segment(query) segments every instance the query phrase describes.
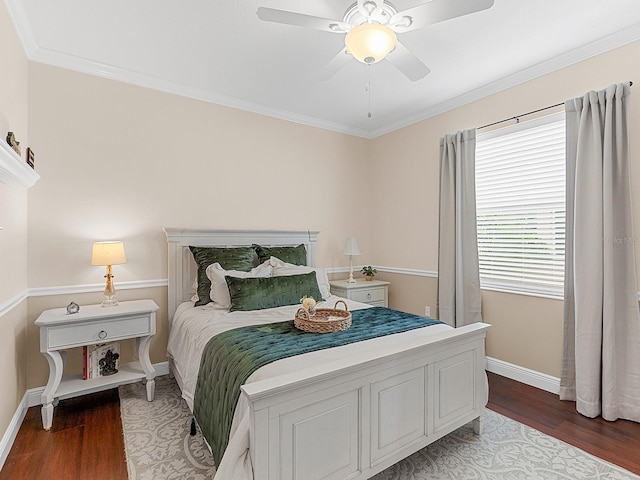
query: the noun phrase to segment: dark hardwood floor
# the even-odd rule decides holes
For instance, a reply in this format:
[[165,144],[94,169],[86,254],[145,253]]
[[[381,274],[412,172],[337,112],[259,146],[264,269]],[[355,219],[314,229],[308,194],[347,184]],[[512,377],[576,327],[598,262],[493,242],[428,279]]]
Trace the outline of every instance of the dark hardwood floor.
[[[107,480],[127,479],[127,473],[122,436],[118,394],[116,389],[63,401],[55,409],[53,428],[47,432],[42,427],[39,407],[30,407],[9,455],[0,473],[0,480],[44,479],[51,480],[74,480],[78,479]],[[495,411],[576,446],[590,453],[640,475],[640,424],[626,421],[607,422],[601,419],[588,419],[576,413],[574,403],[560,401],[556,395],[489,373],[489,408]]]
[[0,473],[0,480],[28,480],[77,480],[81,479],[104,480],[119,480],[128,478],[122,435],[119,398],[117,388],[98,393],[61,401],[54,411],[54,418],[51,430],[47,431],[43,430],[40,412],[40,407],[29,408],[9,455]]

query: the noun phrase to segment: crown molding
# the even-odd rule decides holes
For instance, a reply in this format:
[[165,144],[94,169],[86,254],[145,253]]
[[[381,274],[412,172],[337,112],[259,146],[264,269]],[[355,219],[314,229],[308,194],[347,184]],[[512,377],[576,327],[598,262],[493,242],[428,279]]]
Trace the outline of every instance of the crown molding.
[[24,6],[23,2],[13,0],[5,0],[4,2],[10,17],[27,56],[30,60],[37,48],[37,44],[29,23]]
[[147,88],[275,118],[317,128],[368,139],[372,139],[384,135],[523,83],[635,41],[640,40],[640,24],[636,24],[610,35],[552,58],[439,104],[375,130],[366,130],[303,115],[223,95],[215,94],[199,88],[185,86],[156,77],[44,48],[39,47],[29,25],[27,16],[21,1],[4,0],[29,60]]
[[368,131],[351,127],[337,123],[294,113],[284,110],[259,104],[193,87],[180,84],[157,77],[67,54],[50,49],[36,47],[28,57],[31,61],[134,85],[141,87],[198,100],[226,107],[258,114],[339,133],[365,138],[369,137]]
[[534,79],[548,74],[636,41],[640,40],[640,24],[635,24],[630,27],[537,64],[519,71],[481,87],[424,110],[418,113],[388,125],[387,127],[375,130],[371,133],[369,138],[375,138],[411,125],[508,89]]

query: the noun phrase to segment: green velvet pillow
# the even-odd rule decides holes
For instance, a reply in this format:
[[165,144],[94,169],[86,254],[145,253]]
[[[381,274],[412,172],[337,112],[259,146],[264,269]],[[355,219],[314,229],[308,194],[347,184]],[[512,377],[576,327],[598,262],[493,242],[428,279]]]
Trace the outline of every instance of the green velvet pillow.
[[200,306],[211,302],[210,292],[211,288],[211,283],[206,274],[206,270],[209,265],[217,262],[226,270],[250,271],[253,266],[254,252],[252,247],[233,247],[229,248],[219,247],[199,247],[189,246],[197,266],[197,291],[198,299],[195,303],[195,306]]
[[231,301],[231,311],[240,311],[257,310],[282,306],[298,304],[303,296],[310,296],[318,300],[322,298],[318,286],[315,271],[307,274],[260,278],[238,278],[227,276],[225,277],[229,290]]
[[287,263],[306,266],[307,264],[307,253],[304,243],[294,247],[277,246],[273,247],[266,247],[254,244],[253,247],[258,257],[258,262],[262,263],[267,260],[269,260],[271,256],[276,257]]

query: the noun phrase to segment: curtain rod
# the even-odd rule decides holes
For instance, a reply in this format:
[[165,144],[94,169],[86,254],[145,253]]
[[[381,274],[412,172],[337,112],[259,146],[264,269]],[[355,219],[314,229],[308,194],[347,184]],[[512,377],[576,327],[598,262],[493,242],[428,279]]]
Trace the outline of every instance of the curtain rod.
[[[519,121],[520,118],[526,116],[543,111],[554,108],[564,105],[564,102],[552,105],[532,111],[528,112],[515,116],[511,117],[479,127],[476,130],[482,129],[502,123],[513,120]],[[631,87],[634,83],[630,80],[629,84]]]

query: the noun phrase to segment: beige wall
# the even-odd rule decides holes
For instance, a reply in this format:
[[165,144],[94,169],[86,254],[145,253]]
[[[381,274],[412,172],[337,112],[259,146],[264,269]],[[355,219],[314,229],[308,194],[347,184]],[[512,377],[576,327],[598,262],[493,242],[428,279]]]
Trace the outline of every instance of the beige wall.
[[[1,60],[0,77],[0,141],[4,141],[7,131],[13,131],[23,150],[23,159],[28,144],[27,118],[28,112],[27,77],[27,60],[5,6],[4,2],[0,2],[0,56]],[[24,295],[27,287],[27,191],[22,187],[10,186],[0,182],[0,225],[3,229],[0,233],[0,304],[10,303]],[[27,302],[24,300],[0,317],[0,415],[0,435],[7,428],[24,394],[26,382],[26,318]]]
[[[103,283],[104,268],[90,266],[91,243],[95,240],[122,239],[126,245],[128,263],[114,266],[115,282],[167,279],[165,226],[176,227],[319,230],[318,261],[325,266],[346,266],[349,260],[341,253],[346,238],[355,234],[364,253],[362,260],[370,263],[369,231],[370,177],[367,140],[34,63],[29,70],[30,130],[34,149],[41,153],[38,162],[39,181],[29,192],[29,286],[33,288]],[[100,301],[100,294],[36,297],[29,301],[29,387],[41,386],[46,379],[47,365],[37,351],[37,332],[32,323],[43,308],[64,306],[72,299],[80,303]],[[166,306],[158,317],[160,333],[152,343],[152,361],[166,361]],[[119,290],[118,297],[141,298],[146,292]],[[166,287],[147,293],[166,304]],[[69,362],[69,368],[80,368],[78,363]]]
[[[374,262],[379,265],[437,271],[439,140],[444,134],[487,124],[560,102],[615,83],[630,80],[636,81],[631,98],[631,154],[633,191],[640,189],[640,165],[638,161],[638,147],[634,125],[640,125],[640,94],[636,91],[640,77],[640,42],[636,42],[429,119],[371,141],[371,162],[372,184],[376,193],[372,201],[374,216],[372,222],[373,232],[372,237]],[[555,376],[560,376],[562,301],[484,291],[483,296],[484,321],[495,325],[488,335],[487,352],[489,356]],[[414,309],[420,308],[420,302],[429,305],[435,297],[437,285],[433,282],[411,300]],[[634,195],[636,239],[640,226],[640,195]],[[412,278],[412,283],[426,284],[422,278]],[[636,248],[640,248],[640,242],[635,242]],[[640,260],[640,250],[635,254]]]
[[42,178],[29,192],[29,287],[101,283],[103,271],[89,264],[92,240],[124,239],[129,263],[115,267],[116,282],[166,278],[166,243],[162,227],[186,227],[320,230],[318,257],[323,265],[345,265],[347,260],[341,253],[346,237],[355,235],[362,240],[363,252],[370,252],[368,207],[370,176],[366,140],[173,95],[34,63],[30,65],[30,129],[33,143],[42,154],[37,168]]

